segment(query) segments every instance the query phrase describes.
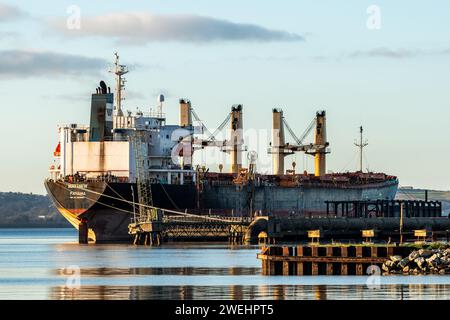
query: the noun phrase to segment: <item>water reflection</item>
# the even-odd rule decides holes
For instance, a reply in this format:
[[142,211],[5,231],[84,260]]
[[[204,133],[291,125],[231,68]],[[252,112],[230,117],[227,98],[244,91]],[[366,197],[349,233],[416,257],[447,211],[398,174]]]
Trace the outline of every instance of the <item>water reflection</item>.
[[[168,299],[181,300],[214,299],[249,300],[257,299],[290,300],[332,300],[347,299],[354,300],[377,299],[399,300],[408,299],[448,299],[450,295],[450,283],[447,278],[401,277],[383,277],[384,284],[376,287],[368,287],[365,283],[368,277],[347,276],[311,276],[303,277],[261,276],[261,267],[148,267],[118,268],[106,267],[88,268],[80,268],[80,273],[83,285],[79,288],[70,288],[66,286],[58,285],[51,286],[48,299],[99,299],[103,300],[118,299],[144,300],[149,299]],[[52,273],[62,280],[71,275],[64,269],[53,269]],[[422,280],[417,283],[407,283],[415,280]]]
[[448,299],[448,293],[450,289],[450,285],[440,285],[412,284],[408,285],[383,285],[376,289],[370,289],[362,285],[341,285],[337,286],[317,285],[308,286],[296,285],[273,285],[251,286],[243,285],[221,286],[83,286],[77,290],[62,286],[52,287],[48,299],[100,299],[104,300],[117,299],[145,300],[154,299],[188,300],[203,299],[212,299],[251,300],[257,299],[290,300],[334,300],[347,299],[351,300],[370,299],[406,300],[415,299],[433,300]]
[[[207,275],[223,276],[228,275],[261,275],[261,268],[257,267],[231,267],[227,268],[213,267],[212,268],[206,267],[148,267],[124,268],[119,268],[103,267],[101,268],[80,268],[80,274],[82,277],[95,276],[102,276],[106,277],[115,276],[125,276],[140,275],[144,276],[149,275],[170,275],[183,276],[192,275],[196,276]],[[72,274],[62,267],[53,271],[54,274],[64,276],[68,276]]]
[[[261,276],[261,261],[255,258],[260,249],[256,247],[231,247],[225,244],[198,243],[194,244],[169,244],[156,248],[121,245],[98,245],[80,246],[74,242],[78,237],[73,229],[61,230],[10,230],[0,229],[0,299],[190,299],[318,299],[322,300],[347,299],[450,299],[450,276],[390,276],[381,278],[381,286],[370,290],[366,285],[368,276],[310,276],[306,277],[284,276]],[[79,269],[79,288],[70,288],[69,284],[77,283],[74,277]]]

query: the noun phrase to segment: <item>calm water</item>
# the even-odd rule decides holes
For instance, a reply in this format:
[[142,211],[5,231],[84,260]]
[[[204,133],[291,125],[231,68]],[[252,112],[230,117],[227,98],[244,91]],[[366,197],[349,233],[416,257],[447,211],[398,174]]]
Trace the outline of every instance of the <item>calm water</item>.
[[97,245],[81,246],[77,244],[77,232],[72,229],[0,229],[0,299],[450,299],[450,276],[385,276],[370,279],[365,276],[307,276],[303,277],[261,276],[260,261],[256,259],[258,247],[232,247],[221,244],[170,244],[157,248],[139,247],[123,245]]

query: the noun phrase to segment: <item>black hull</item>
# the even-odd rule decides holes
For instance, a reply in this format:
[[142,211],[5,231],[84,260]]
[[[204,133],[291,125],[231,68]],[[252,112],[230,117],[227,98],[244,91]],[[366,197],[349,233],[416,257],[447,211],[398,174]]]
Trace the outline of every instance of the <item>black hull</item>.
[[[132,203],[137,201],[137,186],[133,183],[107,183],[102,181],[74,184],[57,181],[45,181],[46,189],[58,210],[72,225],[78,229],[79,221],[83,218],[87,219],[90,238],[98,243],[105,242],[130,242],[131,238],[128,233],[128,229],[134,210],[138,210],[137,205],[134,209]],[[196,188],[192,185],[170,185],[152,184],[153,205],[157,207],[169,209],[177,209],[194,208],[196,204]]]
[[[130,242],[131,238],[128,233],[128,229],[134,210],[138,210],[137,206],[133,208],[132,202],[137,202],[137,184],[98,181],[75,184],[64,182],[47,180],[45,184],[48,193],[60,212],[74,227],[78,228],[79,221],[83,218],[88,219],[89,237],[97,242]],[[257,211],[261,210],[263,215],[271,214],[276,216],[316,214],[320,215],[326,212],[325,200],[341,200],[394,199],[398,185],[398,181],[394,180],[362,185],[358,185],[347,187],[338,186],[326,187],[293,187],[267,186],[255,188],[253,210]],[[205,185],[199,201],[202,211],[209,210],[214,214],[247,215],[249,209],[248,202],[249,198],[247,188],[240,189],[235,186],[211,186]],[[178,210],[193,209],[197,208],[197,191],[195,185],[182,185],[152,184],[152,196],[154,206],[161,208]]]

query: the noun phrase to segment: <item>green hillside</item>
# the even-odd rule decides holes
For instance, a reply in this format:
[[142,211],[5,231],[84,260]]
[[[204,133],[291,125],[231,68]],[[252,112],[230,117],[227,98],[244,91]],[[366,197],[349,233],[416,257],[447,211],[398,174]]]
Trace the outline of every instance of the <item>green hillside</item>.
[[[0,192],[0,227],[71,227],[69,223],[60,215],[47,196],[40,195],[9,192]],[[446,216],[450,213],[450,191],[428,190],[428,200],[442,201],[443,206],[443,211]],[[399,188],[396,199],[403,200],[424,200],[425,190],[423,189]]]
[[40,195],[9,192],[0,192],[0,226],[5,227],[70,227],[70,224],[60,215],[47,196]]

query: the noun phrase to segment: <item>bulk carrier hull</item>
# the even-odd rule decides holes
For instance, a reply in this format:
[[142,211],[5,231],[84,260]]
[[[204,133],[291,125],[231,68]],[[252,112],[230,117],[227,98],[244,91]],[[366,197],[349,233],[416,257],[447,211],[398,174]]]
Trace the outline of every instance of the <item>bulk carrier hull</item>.
[[[327,213],[327,201],[393,200],[399,183],[397,177],[381,173],[363,172],[362,151],[364,146],[361,126],[360,131],[360,171],[351,173],[327,173],[326,156],[330,153],[326,127],[326,111],[319,110],[299,139],[294,133],[281,109],[272,109],[272,138],[267,151],[272,157],[272,174],[262,174],[257,171],[258,152],[247,151],[248,167],[243,167],[244,154],[247,150],[244,137],[244,113],[242,104],[234,104],[222,123],[211,133],[196,112],[188,99],[179,99],[179,124],[168,124],[163,110],[164,96],[158,95],[158,105],[147,113],[139,110],[135,113],[122,109],[122,92],[126,81],[123,77],[129,70],[119,62],[119,55],[115,52],[115,94],[102,80],[91,96],[90,121],[89,126],[74,124],[58,126],[59,141],[54,153],[54,162],[49,169],[50,177],[44,184],[57,209],[77,229],[80,222],[87,223],[89,237],[97,242],[115,242],[130,241],[128,227],[141,207],[150,204],[158,208],[175,210],[182,213],[241,216],[276,216],[319,217]],[[204,166],[193,164],[193,154],[206,148],[217,148],[228,155],[226,163],[218,163],[219,172],[212,172]],[[300,152],[314,157],[314,173],[295,173],[296,162],[292,162],[292,168],[285,170],[285,157]],[[228,126],[227,138],[222,139],[217,135]],[[285,129],[293,139],[293,143],[286,141]],[[224,164],[229,164],[228,173],[222,172]],[[313,141],[307,142],[309,132],[313,133]],[[150,219],[144,213],[141,219]]]
[[[128,228],[134,213],[139,211],[138,205],[132,206],[137,200],[137,188],[135,183],[120,183],[99,181],[80,183],[70,183],[62,181],[46,180],[45,185],[48,193],[59,212],[77,229],[82,218],[87,220],[89,231],[89,238],[97,243],[106,242],[128,242],[132,239],[128,233]],[[152,184],[152,191],[155,206],[170,209],[178,209],[178,205],[187,208],[195,207],[195,186],[187,185],[172,185]],[[173,204],[173,199],[177,199],[177,206]]]
[[[99,243],[106,242],[131,242],[131,237],[128,233],[128,227],[135,211],[138,211],[137,204],[133,206],[137,196],[136,192],[137,188],[135,183],[95,181],[91,182],[73,183],[62,181],[46,180],[45,185],[50,197],[61,214],[77,229],[82,218],[87,220],[89,231],[89,238]],[[253,212],[258,212],[262,215],[285,216],[321,216],[326,214],[326,205],[325,201],[344,200],[394,199],[398,185],[397,179],[374,183],[353,185],[305,185],[293,187],[273,186],[255,186],[253,190]],[[198,194],[196,185],[177,185],[151,184],[154,206],[162,208],[193,212],[211,212],[224,215],[249,215],[249,194],[250,190],[249,186],[221,185],[204,185],[202,192]]]

